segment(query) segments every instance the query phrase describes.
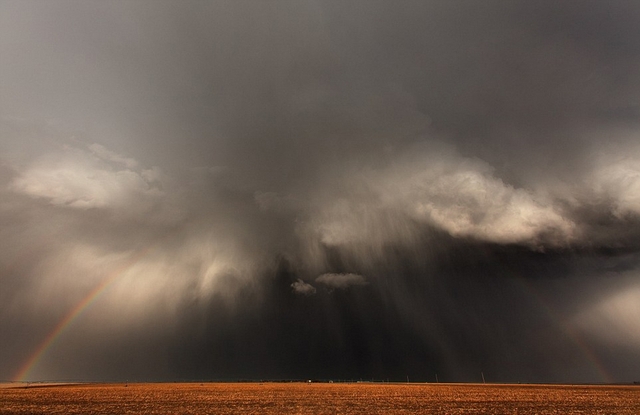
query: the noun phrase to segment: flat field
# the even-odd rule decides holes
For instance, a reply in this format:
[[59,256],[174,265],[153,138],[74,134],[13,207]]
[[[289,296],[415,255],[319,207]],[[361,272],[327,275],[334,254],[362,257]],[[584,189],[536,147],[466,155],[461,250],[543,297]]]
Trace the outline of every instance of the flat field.
[[0,414],[239,414],[451,414],[597,414],[640,415],[640,386],[509,385],[489,384],[400,384],[360,383],[356,384],[326,383],[154,383],[148,384],[96,384],[17,386],[0,388]]

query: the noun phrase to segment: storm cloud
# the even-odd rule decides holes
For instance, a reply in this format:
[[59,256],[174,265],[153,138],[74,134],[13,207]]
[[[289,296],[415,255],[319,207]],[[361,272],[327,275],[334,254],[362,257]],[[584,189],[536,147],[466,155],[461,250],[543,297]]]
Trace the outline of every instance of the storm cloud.
[[0,2],[0,285],[0,338],[0,378],[12,380],[60,321],[91,295],[92,303],[80,312],[27,372],[28,379],[391,379],[474,381],[482,371],[490,381],[632,381],[638,373],[637,309],[640,236],[640,7],[632,2],[483,1],[251,1],[187,2],[9,1]]

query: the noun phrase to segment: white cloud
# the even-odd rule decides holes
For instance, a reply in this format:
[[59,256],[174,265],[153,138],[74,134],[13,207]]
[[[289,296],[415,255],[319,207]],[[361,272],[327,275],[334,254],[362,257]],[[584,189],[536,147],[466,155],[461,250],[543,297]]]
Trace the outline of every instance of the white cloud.
[[524,243],[534,245],[541,243],[564,244],[575,236],[575,224],[563,215],[551,199],[524,188],[517,188],[496,177],[491,166],[480,160],[465,158],[446,150],[429,151],[421,150],[411,155],[400,156],[388,166],[352,173],[345,190],[337,196],[329,194],[326,202],[318,202],[319,207],[313,219],[315,229],[323,243],[333,245],[357,242],[382,242],[410,238],[415,231],[415,222],[431,225],[457,237],[470,237],[498,243]]
[[501,243],[512,243],[534,241],[540,234],[552,231],[558,232],[565,238],[572,234],[573,225],[556,211],[551,202],[543,199],[524,189],[517,189],[494,176],[490,167],[481,161],[460,158],[437,162],[433,160],[412,165],[399,180],[384,178],[383,196],[389,204],[397,204],[416,220],[432,224],[457,237],[471,237]]
[[294,293],[307,296],[314,295],[316,292],[316,288],[300,279],[297,280],[297,281],[291,284],[292,290],[293,288]]
[[78,148],[67,148],[62,152],[47,155],[34,161],[11,182],[10,189],[37,199],[43,199],[54,205],[78,209],[105,208],[117,210],[131,214],[138,214],[149,210],[164,194],[161,188],[161,172],[156,168],[139,171],[129,169],[121,165],[133,166],[138,164],[135,160],[122,157],[110,152],[101,146],[92,145],[110,156],[105,159]]
[[326,285],[332,288],[345,289],[351,286],[361,286],[369,284],[362,275],[351,273],[327,273],[323,274],[316,278],[316,282]]

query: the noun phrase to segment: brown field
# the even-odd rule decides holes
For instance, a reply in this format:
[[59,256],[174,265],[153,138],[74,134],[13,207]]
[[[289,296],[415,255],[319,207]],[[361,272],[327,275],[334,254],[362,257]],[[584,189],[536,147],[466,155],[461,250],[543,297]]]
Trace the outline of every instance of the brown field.
[[0,414],[259,414],[413,414],[418,413],[439,414],[640,414],[640,387],[632,386],[501,385],[495,384],[407,384],[271,383],[182,383],[178,384],[159,383],[155,384],[101,384],[16,386],[0,388]]

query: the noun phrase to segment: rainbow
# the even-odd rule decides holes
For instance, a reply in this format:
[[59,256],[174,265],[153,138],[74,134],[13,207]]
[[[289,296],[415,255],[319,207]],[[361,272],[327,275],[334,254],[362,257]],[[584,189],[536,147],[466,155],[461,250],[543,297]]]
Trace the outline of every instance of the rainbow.
[[555,324],[565,337],[575,345],[592,368],[598,375],[603,383],[613,383],[613,377],[609,372],[606,367],[590,346],[583,338],[575,328],[568,324],[562,322],[563,320],[559,315],[526,279],[519,276],[513,280],[519,285],[522,292],[528,295],[543,312],[548,320]]
[[92,304],[116,281],[145,256],[151,249],[153,245],[139,250],[133,254],[121,265],[113,271],[97,286],[90,292],[67,313],[51,331],[19,369],[13,378],[13,381],[18,382],[28,381],[31,372],[48,350],[55,342],[78,317]]

